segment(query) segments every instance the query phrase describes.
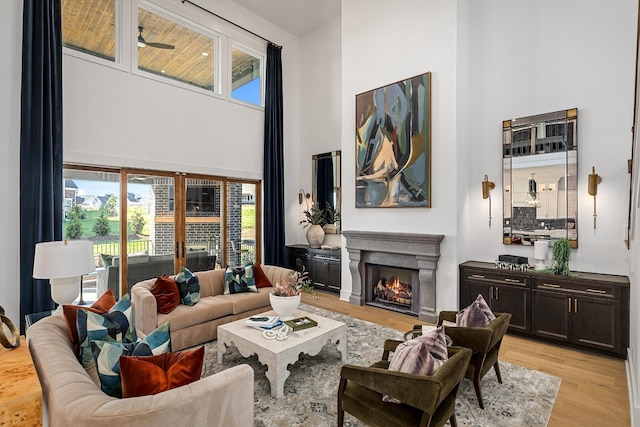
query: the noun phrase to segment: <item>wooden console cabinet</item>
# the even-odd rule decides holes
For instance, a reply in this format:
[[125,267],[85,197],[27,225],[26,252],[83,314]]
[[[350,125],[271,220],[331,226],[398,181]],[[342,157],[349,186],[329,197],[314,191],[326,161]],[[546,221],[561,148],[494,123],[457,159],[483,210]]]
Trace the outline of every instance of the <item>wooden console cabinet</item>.
[[460,307],[467,307],[480,293],[495,312],[510,312],[512,316],[509,331],[578,348],[594,350],[601,353],[625,358],[629,340],[629,279],[624,276],[579,272],[572,272],[569,277],[529,271],[524,272],[498,269],[492,263],[469,261],[460,265]]
[[299,271],[304,267],[309,273],[310,278],[317,289],[338,293],[340,292],[341,284],[341,250],[313,249],[306,245],[287,245],[287,252],[288,268]]

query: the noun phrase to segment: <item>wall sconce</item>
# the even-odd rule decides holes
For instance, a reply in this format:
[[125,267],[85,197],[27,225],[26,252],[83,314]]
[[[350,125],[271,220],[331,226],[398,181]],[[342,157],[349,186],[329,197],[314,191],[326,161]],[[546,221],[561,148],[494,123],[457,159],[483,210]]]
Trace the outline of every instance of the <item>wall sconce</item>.
[[311,198],[311,196],[309,193],[305,193],[303,189],[300,189],[298,196],[299,204],[302,204],[304,199],[308,199],[307,200]]
[[491,212],[491,205],[490,190],[494,189],[496,184],[490,181],[489,181],[488,177],[485,173],[484,178],[482,182],[482,195],[483,199],[489,199],[489,227],[491,227],[491,221],[492,217]]
[[596,217],[597,219],[596,210],[596,200],[597,190],[598,184],[602,182],[602,178],[595,172],[595,167],[592,167],[592,173],[588,175],[588,194],[594,197],[593,199],[594,205],[593,222],[594,230],[596,227]]

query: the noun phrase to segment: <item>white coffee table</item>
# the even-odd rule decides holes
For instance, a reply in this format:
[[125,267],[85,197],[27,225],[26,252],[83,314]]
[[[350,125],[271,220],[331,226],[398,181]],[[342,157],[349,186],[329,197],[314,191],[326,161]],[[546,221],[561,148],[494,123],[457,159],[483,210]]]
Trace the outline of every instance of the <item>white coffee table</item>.
[[[246,318],[218,326],[217,339],[218,363],[223,364],[223,355],[226,351],[227,345],[234,343],[241,355],[246,358],[254,354],[258,355],[258,360],[268,368],[266,376],[270,383],[272,396],[276,398],[283,396],[285,380],[289,377],[288,365],[297,362],[299,355],[303,353],[313,356],[317,355],[328,341],[335,343],[341,354],[341,360],[345,361],[347,348],[346,327],[344,323],[298,310],[294,314],[295,318],[306,316],[318,322],[318,327],[310,328],[300,335],[290,333],[286,340],[268,340],[263,337],[262,331],[245,325]],[[276,316],[275,312],[271,311],[260,314],[267,316]]]

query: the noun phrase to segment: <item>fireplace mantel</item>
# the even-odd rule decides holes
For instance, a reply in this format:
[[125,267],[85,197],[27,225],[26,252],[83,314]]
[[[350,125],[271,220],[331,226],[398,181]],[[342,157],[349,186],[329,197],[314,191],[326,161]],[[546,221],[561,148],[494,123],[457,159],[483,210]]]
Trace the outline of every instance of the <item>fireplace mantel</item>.
[[346,239],[346,248],[349,254],[349,266],[352,276],[352,292],[350,298],[351,303],[359,305],[365,305],[365,263],[374,262],[390,265],[396,265],[419,270],[420,299],[418,316],[420,320],[433,323],[437,322],[436,301],[436,274],[437,264],[440,254],[440,244],[443,239],[444,235],[358,231],[342,231]]

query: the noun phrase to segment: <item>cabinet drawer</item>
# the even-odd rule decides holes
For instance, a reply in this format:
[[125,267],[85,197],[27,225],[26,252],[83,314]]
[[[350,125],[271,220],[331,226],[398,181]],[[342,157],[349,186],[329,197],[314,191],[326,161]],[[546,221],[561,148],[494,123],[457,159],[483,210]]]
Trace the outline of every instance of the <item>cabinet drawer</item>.
[[567,292],[577,295],[587,295],[595,297],[600,297],[610,299],[619,299],[619,287],[601,283],[578,283],[567,280],[558,279],[553,277],[545,278],[536,278],[534,282],[534,289],[550,291]]
[[479,270],[465,270],[463,276],[463,280],[468,281],[482,282],[486,283],[488,282],[496,284],[505,284],[515,286],[528,286],[527,278],[516,273],[512,274],[495,271]]

